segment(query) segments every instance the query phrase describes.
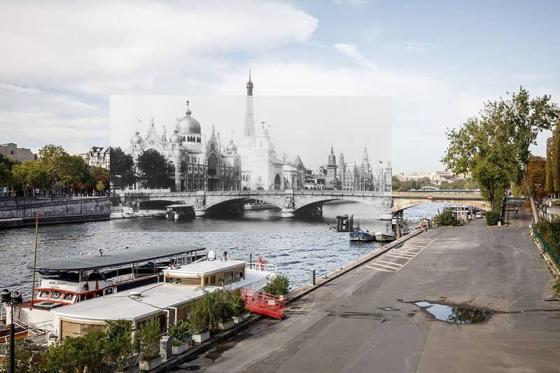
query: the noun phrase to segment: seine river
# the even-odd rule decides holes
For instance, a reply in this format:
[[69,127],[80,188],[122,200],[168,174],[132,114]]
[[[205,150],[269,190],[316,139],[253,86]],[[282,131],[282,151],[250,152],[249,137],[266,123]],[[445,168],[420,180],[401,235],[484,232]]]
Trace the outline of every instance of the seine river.
[[[380,247],[379,243],[354,244],[349,242],[348,233],[339,233],[332,229],[335,224],[335,216],[343,214],[353,214],[359,225],[372,231],[383,231],[386,223],[379,220],[382,209],[356,203],[348,204],[325,205],[322,220],[283,219],[278,210],[246,211],[244,216],[234,219],[200,218],[179,223],[159,218],[147,218],[125,219],[89,223],[45,226],[40,227],[39,242],[39,259],[60,258],[78,254],[95,255],[101,247],[105,252],[122,250],[126,247],[133,248],[165,246],[197,245],[214,250],[220,255],[223,250],[227,249],[229,257],[248,260],[251,253],[254,261],[259,255],[278,266],[279,272],[286,274],[290,279],[292,288],[309,281],[309,269],[314,268],[319,276]],[[26,294],[30,293],[32,272],[27,268],[33,261],[34,233],[33,227],[9,230],[0,230],[0,288],[20,289]],[[418,211],[411,210],[410,218],[433,214],[431,209]]]

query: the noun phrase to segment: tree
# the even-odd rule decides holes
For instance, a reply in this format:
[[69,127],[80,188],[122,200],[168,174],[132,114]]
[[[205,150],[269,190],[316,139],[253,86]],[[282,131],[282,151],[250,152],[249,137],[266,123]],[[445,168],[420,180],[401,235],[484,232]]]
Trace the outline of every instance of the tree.
[[560,120],[556,125],[553,133],[552,142],[549,151],[547,155],[547,191],[554,193],[560,193]]
[[47,170],[42,162],[29,160],[13,166],[12,171],[12,176],[14,185],[20,187],[25,192],[29,189],[44,188],[49,186],[49,175]]
[[557,105],[551,102],[551,97],[547,95],[530,99],[528,92],[521,87],[519,92],[511,94],[510,98],[486,103],[477,117],[468,119],[459,129],[452,129],[447,132],[449,144],[442,162],[456,174],[469,172],[473,175],[473,179],[479,183],[484,195],[488,198],[494,208],[499,208],[498,204],[502,197],[498,195],[506,190],[510,184],[519,182],[525,177],[528,182],[527,171],[530,154],[529,146],[535,144],[538,133],[546,129],[550,129],[553,123],[558,119],[559,113]]
[[[529,185],[534,197],[537,201],[541,201],[546,194],[546,172],[547,162],[545,158],[536,156],[531,156],[529,160],[528,169],[528,185]],[[524,179],[522,185],[527,185]]]
[[134,182],[134,172],[133,170],[134,164],[132,156],[125,154],[119,146],[115,148],[111,147],[110,154],[110,176],[111,184],[116,188],[123,188],[133,184]]
[[0,154],[0,186],[10,186],[13,184],[12,175],[12,168],[14,164],[14,162],[8,158],[3,156],[4,155]]
[[511,94],[511,99],[503,101],[501,107],[503,110],[501,117],[509,130],[510,137],[515,149],[515,156],[517,168],[517,181],[521,180],[522,176],[527,176],[527,169],[531,153],[529,147],[536,144],[537,135],[544,130],[550,130],[559,117],[560,113],[558,106],[551,101],[551,96],[547,95],[531,99],[527,90],[520,86],[519,92]]
[[167,163],[163,155],[153,149],[149,149],[141,154],[138,159],[138,167],[141,172],[140,178],[142,181],[144,186],[148,188],[166,188],[170,186],[170,179],[167,171],[168,171]]
[[392,176],[392,190],[395,191],[400,191],[401,189],[401,182],[396,176]]

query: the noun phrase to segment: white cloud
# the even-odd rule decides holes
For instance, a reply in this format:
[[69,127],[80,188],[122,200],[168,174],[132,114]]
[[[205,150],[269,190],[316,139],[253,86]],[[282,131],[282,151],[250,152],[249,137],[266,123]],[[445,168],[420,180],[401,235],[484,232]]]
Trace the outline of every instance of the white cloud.
[[334,48],[344,55],[352,59],[361,65],[369,69],[374,70],[378,69],[377,65],[370,60],[361,53],[357,49],[356,45],[352,44],[338,43],[334,44]]
[[191,68],[209,55],[218,60],[226,53],[253,53],[287,43],[306,41],[317,27],[317,19],[285,3],[245,0],[233,2],[205,1],[171,2],[167,3],[143,0],[132,4],[122,1],[102,1],[79,3],[54,2],[45,7],[41,1],[4,3],[0,15],[0,44],[5,58],[0,59],[0,81],[31,81],[42,86],[76,88],[96,94],[107,94],[149,89],[162,79],[189,74]]

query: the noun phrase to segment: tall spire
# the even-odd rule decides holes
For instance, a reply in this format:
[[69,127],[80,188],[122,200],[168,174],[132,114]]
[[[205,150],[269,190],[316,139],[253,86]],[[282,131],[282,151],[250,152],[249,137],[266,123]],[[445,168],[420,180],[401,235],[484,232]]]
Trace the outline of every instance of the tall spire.
[[253,137],[255,134],[255,121],[254,117],[253,96],[253,89],[254,85],[251,79],[251,72],[249,69],[249,79],[247,83],[247,88],[246,109],[245,116],[244,137]]
[[246,86],[247,90],[247,96],[252,96],[253,94],[253,87],[254,87],[253,83],[251,79],[251,70],[249,70],[249,78]]

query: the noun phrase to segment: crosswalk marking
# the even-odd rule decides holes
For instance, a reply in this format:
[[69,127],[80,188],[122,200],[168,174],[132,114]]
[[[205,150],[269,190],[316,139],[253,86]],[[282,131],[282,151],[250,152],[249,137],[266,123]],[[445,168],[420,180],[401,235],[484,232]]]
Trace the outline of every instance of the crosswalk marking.
[[403,265],[404,264],[401,264],[393,262],[383,260],[379,260],[375,262],[379,264],[381,264],[382,263],[386,265],[396,267],[396,269],[400,269]]
[[382,268],[372,267],[374,266],[365,265],[364,267],[371,269],[378,270],[376,271],[391,272],[395,272],[395,270],[390,270]]

